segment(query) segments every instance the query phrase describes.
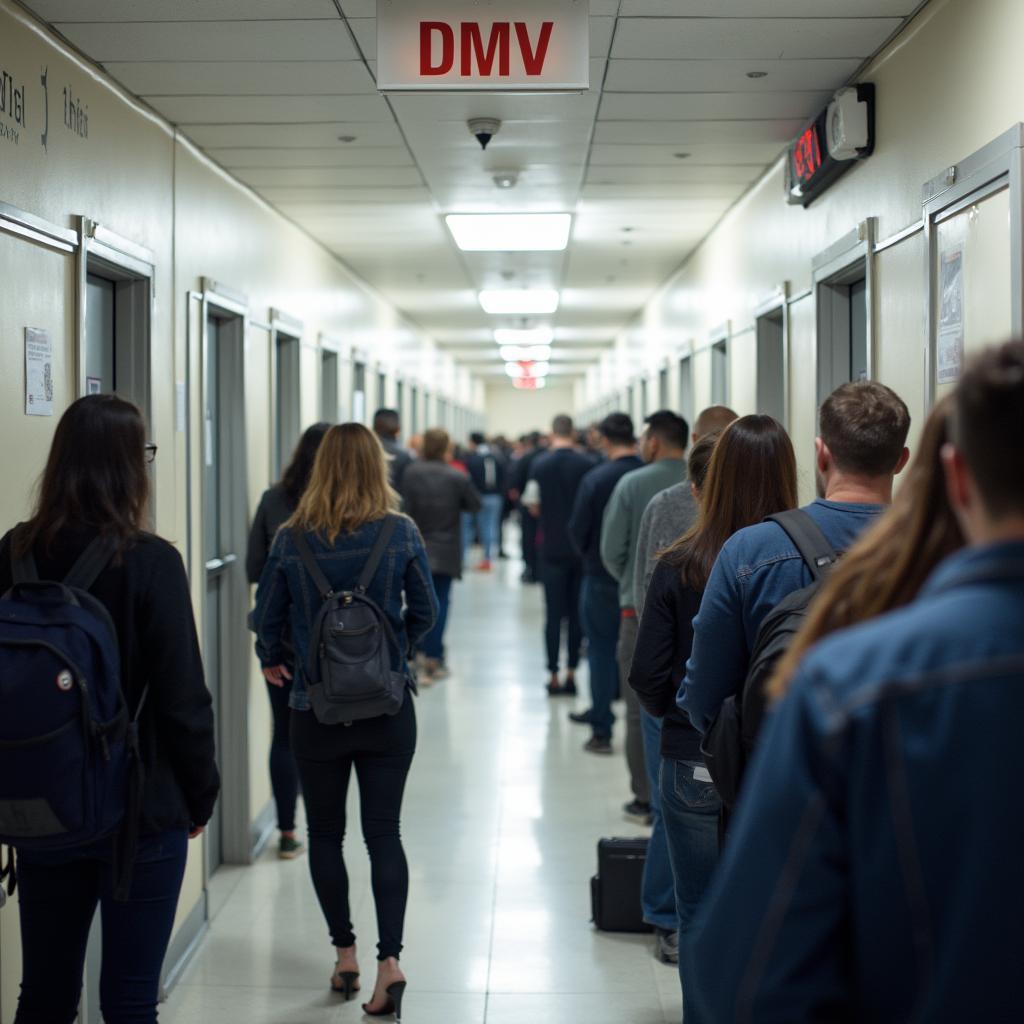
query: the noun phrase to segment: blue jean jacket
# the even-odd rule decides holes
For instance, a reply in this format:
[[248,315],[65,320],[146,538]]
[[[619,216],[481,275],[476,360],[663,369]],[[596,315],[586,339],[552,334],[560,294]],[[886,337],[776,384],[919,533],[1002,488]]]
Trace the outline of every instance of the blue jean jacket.
[[[717,559],[702,598],[699,612],[693,621],[693,645],[676,701],[701,733],[708,731],[724,700],[738,692],[744,680],[760,626],[769,612],[786,596],[812,583],[812,576],[792,541],[781,527],[769,521],[738,531],[724,546]],[[883,509],[876,504],[845,504],[818,499],[805,509],[837,551],[845,551]]]
[[[290,700],[291,708],[308,711],[310,704],[302,666],[306,663],[311,641],[311,629],[322,602],[313,580],[303,564],[291,534],[284,529],[277,534],[259,583],[251,623],[257,635],[256,651],[263,668],[291,662],[283,641],[288,623],[298,662]],[[407,671],[406,654],[432,627],[438,607],[426,551],[417,527],[410,519],[402,515],[367,594],[380,606],[392,625],[400,648],[393,656],[393,670]],[[326,577],[337,590],[354,588],[380,531],[383,520],[376,520],[349,534],[341,534],[331,546],[318,534],[306,533],[306,538]]]
[[1024,1019],[1024,997],[1018,984],[1024,900],[1021,872],[1024,826],[1020,803],[1024,763],[1024,542],[966,549],[939,566],[913,605],[826,639],[807,655],[786,698],[769,720],[751,765],[719,870],[686,949],[708,1018],[717,1022],[807,1022],[1004,1021]]

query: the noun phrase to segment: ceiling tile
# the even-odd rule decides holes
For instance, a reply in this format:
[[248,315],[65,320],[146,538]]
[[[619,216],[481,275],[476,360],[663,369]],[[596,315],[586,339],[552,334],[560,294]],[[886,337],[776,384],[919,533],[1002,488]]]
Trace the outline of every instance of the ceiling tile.
[[746,93],[635,93],[606,95],[601,102],[600,120],[704,120],[809,118],[825,107],[831,97],[831,93],[778,92],[758,94]]
[[411,167],[413,162],[405,146],[359,148],[337,144],[333,147],[313,148],[229,148],[207,147],[206,152],[222,166],[229,169],[280,167],[347,167],[368,166]]
[[763,169],[758,166],[735,165],[717,166],[686,166],[682,162],[678,167],[633,165],[621,166],[593,166],[588,170],[587,184],[667,183],[684,185],[694,183],[706,184],[725,183],[750,183],[760,176]]
[[623,143],[661,145],[712,142],[742,143],[749,142],[776,142],[783,144],[794,138],[803,126],[803,119],[774,121],[642,121],[602,121],[597,124],[594,135],[594,143]]
[[421,125],[439,121],[456,121],[468,132],[464,125],[470,117],[495,117],[503,121],[558,122],[574,120],[592,122],[597,108],[598,96],[596,92],[577,94],[499,94],[459,93],[445,94],[425,92],[416,94],[396,94],[391,96],[391,102],[400,121]]
[[69,0],[32,0],[30,6],[43,19],[52,22],[149,22],[222,20],[252,21],[266,19],[309,19],[340,20],[332,0]]
[[[725,164],[768,165],[778,156],[781,150],[780,144],[773,142],[750,142],[746,143],[700,143],[688,144],[684,150],[678,145],[652,145],[598,144],[593,147],[590,156],[590,166],[633,164],[638,165],[662,165],[676,166],[685,161],[686,165]],[[681,159],[677,153],[689,154]]]
[[202,23],[172,22],[118,23],[114,25],[76,22],[60,22],[55,27],[96,62],[119,61],[189,61],[352,60],[358,57],[343,21],[331,21],[323,20],[247,22],[211,21]]
[[270,126],[258,124],[239,124],[209,125],[186,123],[181,125],[187,136],[200,147],[256,147],[289,149],[295,147],[342,147],[338,137],[356,137],[352,147],[403,145],[402,135],[394,123],[380,122],[366,122],[356,123],[335,121],[315,124],[277,124]]
[[298,205],[313,203],[371,203],[378,202],[392,204],[406,203],[411,204],[431,202],[429,192],[423,187],[370,188],[366,189],[336,186],[330,187],[286,187],[262,186],[257,190],[271,202]]
[[[772,0],[771,14],[779,18],[842,18],[850,15],[855,7],[857,18],[908,16],[918,5],[918,0],[856,0],[856,4],[848,0]],[[685,0],[685,8],[680,0],[622,0],[620,11],[622,17],[649,16],[682,17],[753,18],[764,14],[765,8],[764,0]]]
[[360,61],[182,62],[143,61],[139,62],[106,62],[106,70],[131,91],[139,95],[190,95],[219,96],[270,95],[343,95],[376,93],[375,85],[365,66]]
[[378,96],[329,97],[305,96],[259,96],[255,97],[203,96],[144,96],[143,98],[173,123],[194,125],[201,124],[229,125],[251,123],[269,126],[336,121],[342,119],[354,123],[378,121],[387,123],[391,120],[388,109]]
[[716,18],[631,18],[621,20],[616,33],[612,56],[616,58],[647,59],[714,58],[772,58],[776,59],[868,57],[901,25],[899,19],[811,18],[807,19],[765,18],[730,19]]
[[[753,92],[800,90],[834,90],[849,81],[862,63],[861,57],[850,58],[787,60],[733,60],[615,59],[609,62],[605,93],[624,92]],[[746,73],[753,70],[765,72],[765,78],[750,79]]]
[[309,186],[313,187],[332,186],[348,187],[367,186],[415,186],[420,184],[422,179],[416,168],[371,167],[337,168],[324,167],[320,168],[257,168],[237,171],[236,175],[245,182],[254,186]]

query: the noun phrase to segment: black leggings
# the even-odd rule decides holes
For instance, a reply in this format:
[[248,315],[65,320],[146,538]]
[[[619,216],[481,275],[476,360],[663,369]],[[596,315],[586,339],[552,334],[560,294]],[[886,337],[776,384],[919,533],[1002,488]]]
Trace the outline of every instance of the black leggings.
[[290,744],[290,710],[288,704],[292,686],[291,681],[286,681],[285,685],[280,687],[266,683],[272,710],[273,728],[269,759],[269,766],[272,789],[276,807],[278,829],[283,832],[292,832],[295,828],[295,816],[299,785],[298,772]]
[[378,959],[397,958],[401,952],[409,880],[407,863],[400,836],[400,812],[405,784],[416,746],[416,721],[411,692],[396,716],[385,716],[348,725],[320,725],[312,711],[293,711],[291,726],[292,747],[298,765],[308,823],[310,868],[314,887],[335,947],[348,947],[355,944],[350,911],[349,882],[342,851],[346,825],[346,799],[351,772],[354,765],[360,792],[362,831],[370,855],[372,886],[378,922]]

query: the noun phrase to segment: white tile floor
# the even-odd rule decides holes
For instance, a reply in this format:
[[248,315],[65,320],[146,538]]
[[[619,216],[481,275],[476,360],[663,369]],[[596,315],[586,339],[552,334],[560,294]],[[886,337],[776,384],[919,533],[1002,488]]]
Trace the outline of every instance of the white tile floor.
[[[455,590],[448,639],[453,678],[424,692],[418,702],[419,744],[405,804],[403,826],[412,879],[403,964],[410,982],[402,1019],[417,1024],[679,1024],[682,1011],[676,970],[656,962],[649,937],[598,934],[589,923],[589,879],[594,870],[596,840],[602,835],[629,835],[637,830],[622,819],[620,807],[628,795],[623,757],[601,758],[581,752],[588,731],[566,720],[572,702],[545,697],[541,589],[518,584],[519,563],[505,562],[490,576],[472,573]],[[364,1020],[359,1002],[342,1004],[326,990],[333,954],[309,879],[307,859],[280,863],[268,853],[252,868],[222,870],[216,880],[220,896],[230,890],[200,952],[160,1015],[164,1024],[318,1024]],[[368,981],[372,983],[376,934],[366,855],[357,827],[345,842],[353,892],[353,913]]]

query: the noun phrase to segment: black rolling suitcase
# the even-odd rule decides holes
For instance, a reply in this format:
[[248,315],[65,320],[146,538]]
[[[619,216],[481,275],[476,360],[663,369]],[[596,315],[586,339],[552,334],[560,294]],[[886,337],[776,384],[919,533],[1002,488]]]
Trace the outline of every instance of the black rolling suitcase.
[[652,928],[643,921],[641,901],[642,880],[648,844],[647,837],[601,838],[597,846],[598,873],[591,879],[592,919],[597,929],[612,932],[650,932]]

